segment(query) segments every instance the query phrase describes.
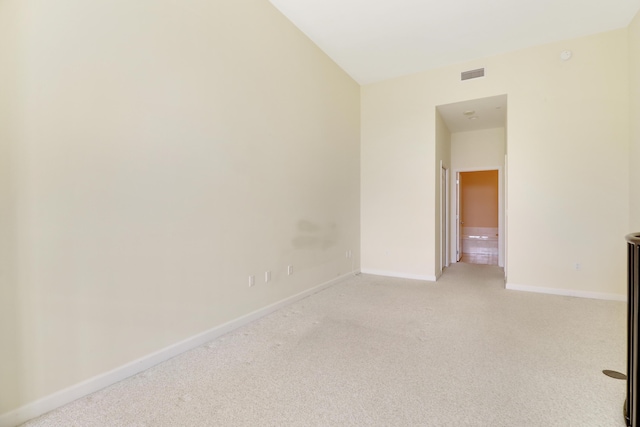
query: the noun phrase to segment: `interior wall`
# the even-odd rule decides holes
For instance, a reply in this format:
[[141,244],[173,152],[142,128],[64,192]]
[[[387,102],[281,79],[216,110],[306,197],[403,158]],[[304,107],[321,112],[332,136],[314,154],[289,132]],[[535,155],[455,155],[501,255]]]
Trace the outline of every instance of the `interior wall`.
[[24,70],[20,68],[23,42],[24,17],[17,2],[0,1],[0,94],[0,162],[0,414],[8,409],[18,406],[23,389],[20,373],[26,371],[23,362],[20,314],[21,306],[20,287],[17,279],[19,270],[18,261],[19,252],[17,233],[19,221],[18,206],[18,192],[24,183],[18,181],[17,168],[20,161],[17,143],[19,137],[22,108],[18,94],[22,86],[22,79]]
[[[15,260],[19,268],[2,271],[0,390],[0,414],[80,382],[359,268],[360,88],[266,0],[234,2],[143,0],[132,2],[104,0],[4,0],[0,2],[1,167],[3,269]],[[261,280],[267,270],[273,272],[270,284]],[[249,289],[248,275],[255,275],[257,284]],[[294,265],[294,275],[286,276],[286,265]],[[355,259],[345,259],[345,251],[352,250]]]
[[630,201],[631,205],[630,216],[629,233],[634,232],[640,232],[640,168],[637,160],[640,159],[640,11],[632,21],[629,27],[629,43],[630,109],[631,125],[630,156],[629,156],[631,179],[630,190]]
[[465,171],[489,169],[501,167],[504,165],[504,158],[506,151],[506,135],[505,128],[493,128],[474,131],[464,132],[454,132],[451,137],[451,156],[452,168],[461,171]]
[[[431,112],[438,105],[503,94],[509,96],[509,165],[508,176],[509,224],[508,237],[509,282],[527,286],[603,293],[621,296],[625,293],[625,248],[620,242],[629,221],[629,187],[628,44],[627,29],[623,29],[526,49],[364,86],[362,90],[362,218],[362,268],[374,270],[382,265],[386,270],[429,276],[437,271],[433,255],[416,258],[416,254],[431,255],[437,239],[432,227],[436,210],[429,202],[435,195],[436,118]],[[486,67],[485,78],[460,82],[460,71]],[[559,54],[568,48],[575,53],[570,61],[560,61]],[[392,258],[384,252],[389,248],[393,250]],[[576,262],[583,267],[578,271],[574,269]]]
[[475,227],[498,228],[498,170],[490,170],[488,171],[466,172],[461,173],[461,205],[465,207],[462,212],[462,217],[465,227]]
[[[361,264],[363,272],[380,272],[435,280],[436,243],[435,238],[437,211],[435,203],[437,194],[435,190],[436,180],[435,124],[436,118],[435,105],[430,105],[418,96],[402,101],[406,93],[414,90],[412,83],[400,78],[401,91],[396,91],[395,80],[375,86],[378,90],[374,93],[369,86],[361,87]],[[431,139],[431,145],[423,144],[426,139]]]

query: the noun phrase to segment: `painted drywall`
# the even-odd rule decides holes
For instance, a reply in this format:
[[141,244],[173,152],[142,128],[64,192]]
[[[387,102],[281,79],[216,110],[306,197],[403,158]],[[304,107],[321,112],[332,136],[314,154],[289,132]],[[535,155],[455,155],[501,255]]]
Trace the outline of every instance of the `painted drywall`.
[[[629,189],[628,42],[626,29],[614,31],[537,47],[408,76],[362,87],[362,183],[362,268],[369,269],[383,268],[415,275],[434,275],[437,270],[434,253],[437,237],[433,229],[435,211],[431,202],[437,190],[434,169],[436,162],[436,106],[502,94],[509,96],[508,127],[508,279],[510,283],[539,287],[623,295],[625,287],[625,246],[620,244],[629,220]],[[486,78],[460,82],[460,71],[486,67]],[[561,61],[558,55],[567,48],[574,52],[571,61]],[[580,263],[581,270],[575,270],[575,263]]]
[[631,205],[630,216],[629,233],[634,232],[640,232],[640,167],[637,160],[640,159],[640,11],[632,21],[629,27],[629,50],[630,102],[630,125],[631,123],[630,154],[629,158],[630,166],[630,201]]
[[24,27],[24,17],[17,2],[0,1],[0,94],[0,171],[0,413],[19,404],[23,389],[21,374],[26,368],[23,362],[20,311],[21,291],[17,278],[19,269],[17,233],[19,222],[17,206],[19,190],[24,189],[24,182],[20,182],[17,167],[19,163],[17,140],[19,137],[22,107],[18,94],[22,85],[23,71],[20,67],[23,53],[21,48],[23,40],[21,33]]
[[[0,414],[120,366],[199,333],[359,268],[359,190],[360,88],[266,0],[235,2],[144,0],[134,2],[62,0],[51,2],[32,0],[4,0],[0,2],[1,116],[1,184],[3,225],[2,260]],[[256,276],[256,287],[248,288],[248,275]],[[272,271],[272,282],[264,283],[264,271]],[[294,265],[294,275],[286,276],[286,265]],[[3,269],[15,260],[16,271]],[[345,251],[352,250],[355,258],[345,259]]]
[[489,169],[494,169],[504,166],[504,160],[506,145],[505,137],[506,133],[504,128],[489,129],[466,132],[454,132],[451,136],[451,155],[452,169],[459,171],[465,171]]
[[490,171],[464,172],[460,174],[461,190],[461,216],[465,227],[498,228],[498,170],[492,170]]

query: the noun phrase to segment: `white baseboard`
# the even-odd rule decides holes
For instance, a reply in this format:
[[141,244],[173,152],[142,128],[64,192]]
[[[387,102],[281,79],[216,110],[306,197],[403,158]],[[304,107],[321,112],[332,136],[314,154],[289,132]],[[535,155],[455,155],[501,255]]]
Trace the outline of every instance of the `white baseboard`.
[[13,427],[44,414],[50,411],[130,377],[194,348],[198,347],[227,333],[261,318],[271,313],[351,277],[359,272],[355,271],[341,276],[263,308],[199,334],[191,337],[105,373],[99,375],[28,404],[9,412],[0,415],[0,427]]
[[378,270],[370,269],[361,269],[361,273],[379,276],[399,278],[410,279],[435,282],[438,278],[436,276],[418,275],[389,271]]
[[618,294],[584,291],[564,289],[550,288],[516,284],[510,283],[506,283],[506,289],[512,290],[548,294],[584,298],[606,300],[626,302],[627,300],[627,296]]

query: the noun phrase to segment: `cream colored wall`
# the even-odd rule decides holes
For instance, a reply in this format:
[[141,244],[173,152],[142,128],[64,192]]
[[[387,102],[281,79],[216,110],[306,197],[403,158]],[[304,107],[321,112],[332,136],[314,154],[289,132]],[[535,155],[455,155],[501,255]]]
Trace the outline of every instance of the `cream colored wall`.
[[18,264],[19,249],[17,239],[19,219],[17,203],[19,190],[24,189],[24,182],[19,182],[18,167],[20,162],[19,147],[17,141],[19,137],[22,107],[18,94],[22,84],[21,80],[24,70],[20,68],[22,51],[21,47],[23,40],[21,33],[24,27],[23,15],[17,2],[0,1],[0,94],[0,162],[0,413],[19,404],[24,385],[21,380],[21,373],[26,371],[23,361],[20,314],[21,292],[17,278],[19,269]]
[[[499,187],[499,235],[499,265],[504,266],[505,227],[504,222],[505,193],[504,188],[504,163],[506,151],[506,128],[493,128],[474,131],[462,132],[455,132],[451,134],[451,161],[453,174],[459,171],[465,171],[495,169],[501,169]],[[450,221],[454,225],[456,220],[455,188],[453,191]],[[452,244],[451,249],[452,260],[456,255],[456,245]]]
[[[434,210],[430,201],[435,199],[436,185],[434,178],[436,121],[433,112],[438,105],[503,94],[509,96],[508,127],[509,162],[508,181],[508,280],[512,284],[623,295],[625,287],[625,248],[620,239],[625,234],[629,218],[629,196],[628,146],[629,130],[628,101],[628,33],[624,29],[527,49],[369,85],[362,88],[362,269],[381,269],[425,276],[434,275],[437,269],[433,252],[437,244],[433,230]],[[486,78],[460,82],[460,71],[486,66]],[[573,59],[563,63],[558,56],[565,48],[574,51]],[[573,269],[577,261],[583,266],[579,272]]]
[[[401,79],[361,88],[361,251],[363,271],[374,271],[408,273],[421,277],[427,275],[435,277],[435,236],[436,212],[434,208],[436,178],[434,141],[435,137],[435,110],[421,107],[425,100],[405,95],[415,90],[411,79]],[[430,146],[422,142],[428,138],[432,140]]]
[[631,149],[629,158],[631,175],[630,198],[631,207],[630,216],[629,233],[634,232],[640,232],[640,167],[637,160],[640,159],[640,11],[632,21],[629,27],[629,50],[630,102],[631,132],[630,147]]
[[[340,69],[265,0],[231,2],[144,0],[134,2],[62,0],[1,0],[0,5],[1,117],[1,135],[1,179],[3,227],[3,269],[18,257],[16,271],[3,272],[1,307],[0,414],[111,369],[351,271],[344,251],[354,251],[354,268],[359,267],[359,86]],[[256,275],[257,286],[248,288],[248,275]],[[271,269],[272,281],[267,285],[260,279]],[[293,264],[295,273],[287,278],[286,265]],[[20,52],[19,71],[13,60]]]
[[464,171],[488,169],[495,169],[504,166],[505,149],[506,145],[504,128],[494,128],[475,131],[465,132],[454,132],[451,136],[451,162],[453,170]]

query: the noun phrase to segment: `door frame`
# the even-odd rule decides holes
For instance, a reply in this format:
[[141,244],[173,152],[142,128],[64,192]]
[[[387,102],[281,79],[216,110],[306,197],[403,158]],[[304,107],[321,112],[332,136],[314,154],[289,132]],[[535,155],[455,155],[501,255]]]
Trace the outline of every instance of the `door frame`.
[[451,258],[452,262],[459,262],[457,251],[460,251],[460,257],[462,256],[461,249],[461,229],[458,209],[460,193],[459,178],[460,173],[467,172],[476,172],[498,170],[498,265],[506,270],[505,265],[506,243],[505,210],[505,178],[503,166],[484,166],[476,168],[455,169],[454,174],[456,181],[455,189],[456,193],[455,202],[455,209],[452,209],[451,219],[456,225],[453,229],[452,238],[451,242],[456,242],[456,244],[451,246]]
[[450,245],[450,220],[449,216],[450,208],[450,168],[447,168],[441,160],[440,163],[440,273],[442,274],[443,270],[450,265],[449,249]]
[[454,255],[455,262],[460,262],[463,253],[462,250],[462,242],[461,231],[462,227],[461,214],[461,205],[460,201],[461,197],[461,190],[460,192],[461,181],[460,177],[461,173],[460,171],[456,171],[456,191],[455,204],[456,202],[455,211],[455,222],[456,226],[455,231],[455,257]]

